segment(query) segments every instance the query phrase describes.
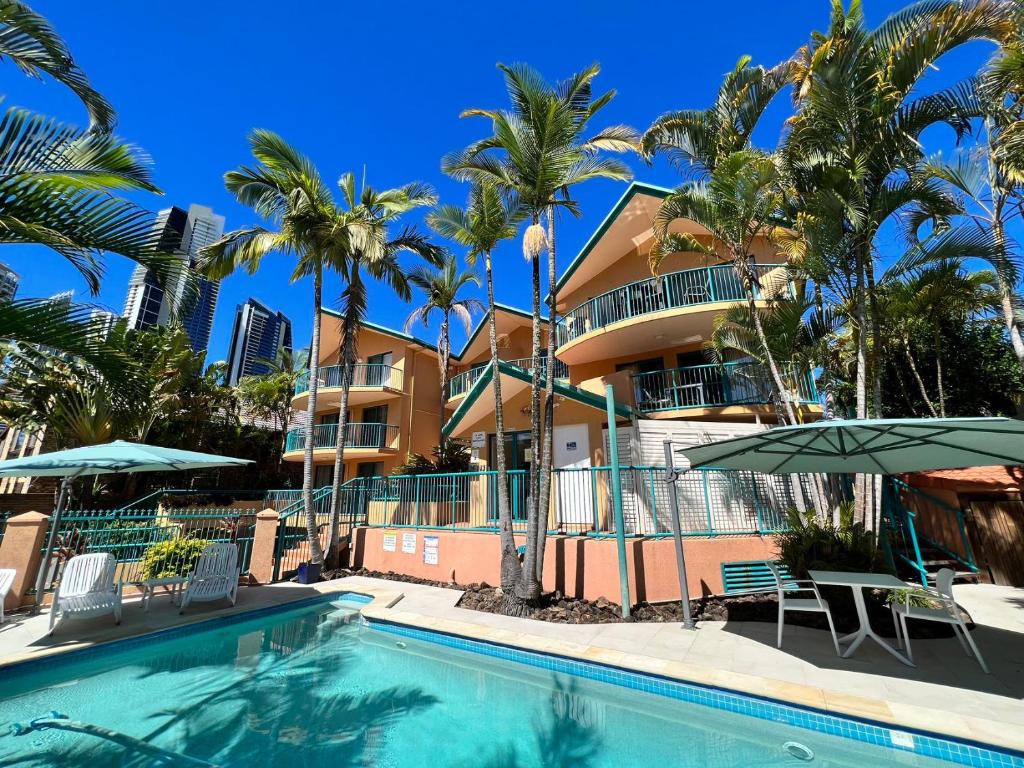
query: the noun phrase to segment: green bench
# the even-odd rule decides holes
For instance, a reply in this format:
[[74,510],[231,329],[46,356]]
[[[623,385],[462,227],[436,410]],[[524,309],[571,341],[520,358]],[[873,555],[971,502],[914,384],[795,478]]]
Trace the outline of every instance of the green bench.
[[[743,561],[739,562],[721,563],[722,580],[725,594],[733,594],[768,591],[774,591],[778,588],[775,579],[766,561]],[[779,563],[778,567],[784,580],[793,580],[792,576],[785,565]]]

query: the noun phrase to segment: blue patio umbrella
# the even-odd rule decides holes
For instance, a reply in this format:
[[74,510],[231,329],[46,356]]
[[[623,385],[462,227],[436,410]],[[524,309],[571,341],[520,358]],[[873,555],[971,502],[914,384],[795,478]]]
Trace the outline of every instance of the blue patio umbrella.
[[779,427],[752,434],[708,444],[679,449],[689,460],[692,468],[709,467],[758,471],[771,474],[800,473],[857,473],[887,475],[930,470],[963,468],[975,466],[1024,464],[1024,421],[999,417],[931,418],[829,420],[800,425]]
[[53,513],[47,543],[36,586],[36,603],[41,601],[44,580],[49,568],[53,548],[66,502],[71,481],[80,476],[134,472],[177,471],[249,464],[251,460],[162,447],[118,440],[109,443],[47,453],[0,462],[0,477],[25,477],[52,476],[63,477],[58,501]]

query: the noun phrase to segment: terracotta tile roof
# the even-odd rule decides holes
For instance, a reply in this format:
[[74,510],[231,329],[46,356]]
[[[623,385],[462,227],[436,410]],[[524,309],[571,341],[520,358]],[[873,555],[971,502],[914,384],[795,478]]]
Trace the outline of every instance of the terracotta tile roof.
[[922,487],[930,486],[947,488],[951,490],[962,488],[1021,491],[1024,487],[1024,467],[980,466],[960,469],[938,470],[911,474],[907,479],[910,484]]

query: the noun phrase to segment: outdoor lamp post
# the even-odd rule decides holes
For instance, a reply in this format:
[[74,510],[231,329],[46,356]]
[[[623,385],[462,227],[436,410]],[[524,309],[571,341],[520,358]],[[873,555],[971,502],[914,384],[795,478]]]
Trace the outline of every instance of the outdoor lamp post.
[[664,480],[667,484],[671,507],[671,513],[679,582],[684,619],[683,624],[684,629],[692,630],[696,628],[690,610],[688,586],[682,537],[679,504],[676,482],[680,473],[675,469],[671,439],[663,442],[666,467]]

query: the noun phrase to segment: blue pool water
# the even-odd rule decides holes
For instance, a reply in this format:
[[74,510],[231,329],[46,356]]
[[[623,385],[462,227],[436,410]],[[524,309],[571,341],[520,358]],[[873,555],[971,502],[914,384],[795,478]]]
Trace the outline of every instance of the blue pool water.
[[[668,697],[645,691],[439,644],[356,622],[357,598],[314,602],[229,623],[210,623],[192,631],[0,672],[0,765],[77,766],[219,765],[224,766],[378,766],[382,768],[485,768],[654,766],[663,767],[799,766],[865,768],[869,766],[914,766],[936,768],[949,762]],[[186,757],[169,759],[81,731],[99,726],[163,751]],[[25,724],[58,711],[73,730],[35,730],[14,736],[11,724]]]

